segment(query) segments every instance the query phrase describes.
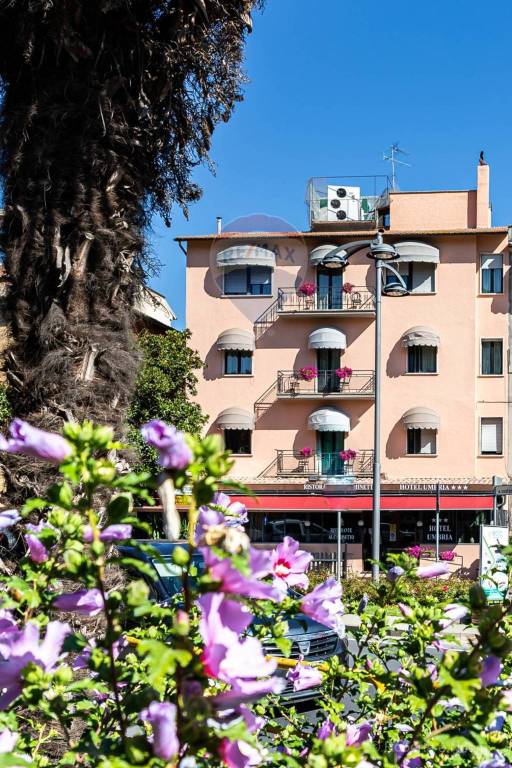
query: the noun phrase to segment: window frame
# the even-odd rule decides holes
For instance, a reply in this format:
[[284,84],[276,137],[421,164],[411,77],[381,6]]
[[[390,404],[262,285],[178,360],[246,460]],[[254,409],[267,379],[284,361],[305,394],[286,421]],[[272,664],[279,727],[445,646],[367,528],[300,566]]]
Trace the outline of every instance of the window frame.
[[[492,416],[482,417],[479,418],[479,457],[504,457],[504,420],[503,416],[490,417]],[[501,445],[499,446],[501,450],[496,452],[483,451],[482,446],[482,426],[484,421],[501,422]]]
[[[424,346],[426,345],[417,344],[408,346],[406,352],[407,356],[406,365],[406,374],[411,375],[436,375],[439,373],[438,364],[438,347],[434,345],[435,353],[435,370],[431,371],[415,371],[410,369],[410,351],[414,349],[418,349],[422,350],[427,347]],[[428,346],[427,348],[429,349],[432,347]]]
[[[437,443],[438,439],[437,430],[431,429],[414,428],[412,429],[407,429],[406,440],[406,456],[411,457],[415,456],[426,457],[438,456],[438,447]],[[434,449],[432,452],[421,452],[421,438],[423,432],[430,432],[434,433],[433,445]],[[419,432],[420,434],[419,436],[420,440],[419,444],[420,450],[411,452],[409,450],[409,439],[410,433],[416,433]]]
[[[273,277],[273,271],[272,267],[256,266],[254,267],[249,265],[247,266],[234,266],[223,271],[223,296],[228,297],[248,297],[267,298],[273,296],[273,285],[272,281]],[[251,283],[251,272],[253,268],[256,269],[263,269],[268,270],[270,279],[268,285],[269,285],[269,289],[268,293],[264,292],[258,293],[252,293],[250,290],[251,285],[256,285],[256,284]],[[239,271],[243,270],[245,274],[245,292],[239,293],[226,292],[226,279],[227,275],[235,271]],[[266,284],[258,283],[257,285],[265,285]]]
[[[480,253],[480,283],[479,287],[481,295],[489,296],[490,295],[503,295],[505,290],[504,271],[505,264],[504,253]],[[483,282],[484,276],[484,272],[501,272],[501,290],[497,291],[493,290],[489,291],[484,290]],[[483,260],[492,257],[497,257],[501,257],[501,269],[495,268],[490,269],[482,267]],[[494,275],[492,279],[494,280]]]
[[[437,291],[437,264],[430,262],[419,262],[409,261],[394,264],[394,266],[404,280],[406,286],[408,291],[408,295],[434,295]],[[428,264],[432,269],[432,290],[427,291],[421,290],[421,291],[413,289],[414,277],[414,264]],[[392,282],[396,281],[395,277],[391,272],[387,272],[386,279],[389,275],[389,281]],[[407,267],[407,273],[403,274],[400,268]]]
[[[253,376],[253,361],[254,357],[252,352],[248,350],[228,350],[227,348],[224,352],[224,357],[223,376],[228,377],[248,377]],[[227,364],[229,355],[237,356],[237,372],[231,373],[227,371]],[[243,358],[250,360],[250,372],[246,373],[241,372],[241,362]]]
[[[248,429],[244,430],[236,429],[224,429],[223,439],[225,450],[231,450],[233,457],[248,456],[252,456],[252,430]],[[248,433],[249,440],[248,444],[249,448],[249,452],[245,451],[236,451],[231,447],[228,446],[226,439],[226,433]]]
[[[480,357],[479,376],[487,378],[495,378],[497,377],[502,378],[504,375],[504,371],[505,367],[504,362],[504,339],[499,337],[494,338],[480,338]],[[483,370],[483,344],[486,342],[501,342],[501,373],[484,373]]]

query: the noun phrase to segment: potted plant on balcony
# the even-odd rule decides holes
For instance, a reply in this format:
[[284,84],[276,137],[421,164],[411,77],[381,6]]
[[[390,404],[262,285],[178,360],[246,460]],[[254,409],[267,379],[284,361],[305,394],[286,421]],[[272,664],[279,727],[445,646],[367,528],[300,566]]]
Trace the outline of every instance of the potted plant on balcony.
[[340,381],[341,389],[347,388],[350,383],[350,379],[353,372],[353,369],[347,366],[344,366],[336,369],[335,373],[339,380]]
[[299,296],[304,298],[304,301],[306,309],[311,309],[314,305],[314,297],[316,293],[317,289],[315,283],[305,281],[298,287],[297,292]]
[[343,292],[346,294],[351,294],[353,290],[354,286],[354,285],[349,282],[345,282],[343,285]]
[[300,379],[304,381],[309,382],[313,381],[318,375],[318,369],[314,366],[304,366],[299,369],[298,373]]
[[347,473],[347,469],[352,469],[354,461],[357,456],[357,452],[352,449],[344,449],[339,452],[339,456],[344,466],[344,473]]

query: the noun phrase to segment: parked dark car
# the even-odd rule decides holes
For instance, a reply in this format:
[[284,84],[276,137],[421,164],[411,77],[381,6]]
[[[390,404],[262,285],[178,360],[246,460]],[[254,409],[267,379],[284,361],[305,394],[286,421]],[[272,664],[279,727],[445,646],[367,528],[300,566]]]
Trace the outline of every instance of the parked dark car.
[[[286,637],[292,641],[290,659],[302,657],[309,662],[318,662],[325,661],[335,655],[344,656],[345,649],[344,642],[337,633],[303,614],[299,614],[289,622],[289,630]],[[124,556],[138,559],[150,565],[154,571],[154,579],[147,579],[151,592],[151,596],[156,602],[165,603],[181,591],[181,569],[172,560],[173,550],[178,546],[188,547],[187,542],[170,542],[163,540],[144,541],[140,544],[150,544],[158,553],[161,560],[137,547],[120,546],[119,551]],[[318,693],[318,687],[294,693],[292,683],[288,682],[283,694],[288,701],[300,702],[314,699]],[[282,653],[271,640],[263,643],[266,654],[282,659]],[[199,574],[204,571],[204,562],[200,553],[196,551],[193,555],[193,562]],[[286,669],[279,669],[277,674],[286,676]]]

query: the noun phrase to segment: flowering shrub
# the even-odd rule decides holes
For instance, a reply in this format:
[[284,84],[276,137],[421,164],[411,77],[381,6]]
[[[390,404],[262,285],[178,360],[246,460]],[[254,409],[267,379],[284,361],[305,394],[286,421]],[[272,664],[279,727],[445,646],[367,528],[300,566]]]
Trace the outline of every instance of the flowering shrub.
[[343,292],[347,294],[351,294],[354,288],[354,285],[348,282],[345,282],[343,285]]
[[357,453],[355,450],[351,449],[347,449],[339,452],[339,454],[340,458],[344,461],[352,461],[357,457]]
[[352,375],[353,371],[353,369],[349,367],[345,366],[339,368],[335,370],[336,375],[340,380],[344,380],[348,378]]
[[[168,531],[175,524],[174,489],[192,488],[188,516],[189,541],[174,547],[167,566],[182,577],[179,595],[157,605],[148,586],[155,577],[148,564],[115,547],[120,542],[155,555],[152,544],[132,538],[143,525],[134,514],[134,502],[153,503],[154,482],[148,474],[120,473],[109,457],[120,448],[109,429],[86,423],[65,425],[63,436],[40,432],[19,421],[2,447],[60,463],[62,479],[49,488],[45,497],[29,500],[22,509],[0,512],[0,529],[18,528],[28,547],[16,573],[2,571],[0,597],[0,766],[79,766],[103,768],[203,768],[265,766],[320,768],[505,768],[512,763],[511,734],[512,690],[510,600],[489,606],[478,584],[459,600],[415,599],[415,588],[424,590],[449,569],[443,561],[418,568],[416,561],[404,554],[393,555],[379,586],[368,583],[358,606],[360,620],[344,656],[321,661],[297,658],[287,622],[305,615],[322,624],[325,632],[344,633],[341,587],[332,576],[312,587],[307,573],[312,557],[289,537],[269,551],[252,548],[244,529],[245,509],[218,489],[232,462],[215,435],[199,442],[157,421],[145,426],[144,436],[160,453],[163,472],[158,479]],[[296,691],[316,689],[319,721],[315,726],[281,697],[285,683]],[[474,618],[474,636],[453,638],[453,626],[471,614]],[[112,586],[110,568],[121,568],[130,576]],[[282,659],[265,654],[265,642],[279,649]],[[197,552],[203,557],[204,573],[195,566]]]
[[317,288],[315,284],[311,282],[304,282],[298,287],[297,291],[300,295],[304,296],[309,297],[313,296],[316,292]]
[[439,553],[439,556],[440,560],[449,562],[453,561],[455,557],[455,553],[453,550],[451,551],[446,550]]
[[305,366],[300,368],[298,372],[301,379],[309,382],[315,379],[318,375],[318,369],[313,366]]
[[311,457],[311,456],[313,452],[311,448],[307,446],[306,446],[299,450],[300,457],[307,458]]
[[422,557],[428,557],[433,556],[434,552],[430,546],[420,545],[414,545],[409,547],[405,550],[406,554],[418,560]]

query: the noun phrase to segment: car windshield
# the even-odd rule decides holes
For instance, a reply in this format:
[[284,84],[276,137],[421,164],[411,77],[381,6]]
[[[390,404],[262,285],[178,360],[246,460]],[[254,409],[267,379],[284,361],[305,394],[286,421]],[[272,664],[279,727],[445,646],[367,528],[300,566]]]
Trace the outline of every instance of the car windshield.
[[[181,566],[175,564],[170,557],[165,557],[161,560],[152,559],[151,563],[156,572],[165,591],[170,597],[180,592],[182,588],[182,575],[183,571]],[[191,580],[192,581],[204,572],[205,569],[203,557],[192,557]]]

